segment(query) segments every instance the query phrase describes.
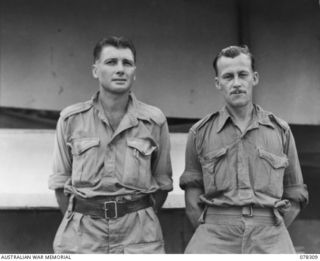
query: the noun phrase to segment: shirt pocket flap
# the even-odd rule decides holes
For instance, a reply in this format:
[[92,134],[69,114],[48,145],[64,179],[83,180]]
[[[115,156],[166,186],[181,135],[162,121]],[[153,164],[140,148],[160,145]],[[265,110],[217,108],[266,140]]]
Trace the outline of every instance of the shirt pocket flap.
[[259,156],[268,162],[273,168],[277,169],[281,168],[285,168],[287,167],[289,163],[287,158],[284,154],[284,156],[279,156],[269,152],[261,148],[258,148]]
[[200,161],[204,167],[208,169],[212,172],[214,170],[215,166],[219,159],[226,155],[228,148],[226,147],[224,148],[218,149],[210,152],[205,155],[206,156],[200,157]]
[[151,142],[148,140],[146,139],[135,138],[131,139],[128,139],[127,142],[128,147],[130,147],[139,151],[141,154],[146,155],[151,155],[153,151],[157,148],[156,146],[152,146]]
[[87,150],[93,147],[98,146],[99,146],[100,142],[99,138],[94,137],[92,138],[86,138],[76,139],[73,141],[72,152],[75,155],[79,155],[86,151]]
[[210,161],[218,159],[226,154],[228,149],[226,148],[222,148],[220,149],[219,149],[212,151],[208,153],[203,157],[203,161]]

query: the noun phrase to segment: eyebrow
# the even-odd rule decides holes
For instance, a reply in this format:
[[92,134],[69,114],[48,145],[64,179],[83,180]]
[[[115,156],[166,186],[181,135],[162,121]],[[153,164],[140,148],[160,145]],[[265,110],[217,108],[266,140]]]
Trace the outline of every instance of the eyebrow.
[[134,62],[134,59],[126,58],[111,57],[107,58],[106,58],[102,61],[114,60],[118,60],[129,61]]

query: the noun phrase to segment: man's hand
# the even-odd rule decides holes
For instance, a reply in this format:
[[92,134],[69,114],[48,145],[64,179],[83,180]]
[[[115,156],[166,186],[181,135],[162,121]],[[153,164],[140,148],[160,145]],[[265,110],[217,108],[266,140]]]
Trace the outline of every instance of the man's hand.
[[168,193],[167,191],[159,190],[157,191],[156,192],[152,194],[154,201],[154,206],[155,212],[158,212],[164,203],[167,197]]
[[290,208],[283,213],[284,222],[287,228],[288,227],[293,223],[293,222],[299,213],[301,209],[300,204],[300,203],[294,201],[290,201],[291,205]]
[[203,195],[203,190],[199,188],[190,187],[185,189],[185,195],[186,209],[186,213],[190,221],[194,228],[196,228],[199,224],[199,222],[198,221],[202,213],[203,210],[204,209],[199,206],[199,197],[202,193]]
[[62,213],[64,215],[68,207],[69,199],[69,197],[65,195],[63,189],[56,189],[55,192],[56,197],[60,210]]

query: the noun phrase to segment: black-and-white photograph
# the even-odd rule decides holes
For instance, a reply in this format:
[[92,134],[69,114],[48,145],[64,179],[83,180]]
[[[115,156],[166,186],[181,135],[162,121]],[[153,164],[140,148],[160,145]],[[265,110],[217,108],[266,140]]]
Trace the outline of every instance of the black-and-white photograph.
[[301,259],[317,259],[320,250],[320,0],[0,0],[0,258],[15,260],[25,254],[39,254],[38,259],[70,259],[71,254],[292,254]]

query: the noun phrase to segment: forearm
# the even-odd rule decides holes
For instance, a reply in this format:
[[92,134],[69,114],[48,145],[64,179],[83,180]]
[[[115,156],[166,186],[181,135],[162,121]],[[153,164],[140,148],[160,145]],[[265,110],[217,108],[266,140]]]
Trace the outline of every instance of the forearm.
[[187,188],[185,191],[186,212],[186,214],[188,218],[195,229],[199,224],[199,219],[202,213],[203,209],[199,204],[199,197],[203,192],[203,190],[199,188]]
[[63,189],[56,189],[55,192],[56,197],[60,210],[63,213],[61,214],[65,214],[66,210],[67,210],[69,201],[69,197],[65,195]]
[[157,191],[156,192],[152,194],[154,202],[154,208],[157,213],[163,205],[167,197],[168,193],[167,191],[159,190]]

